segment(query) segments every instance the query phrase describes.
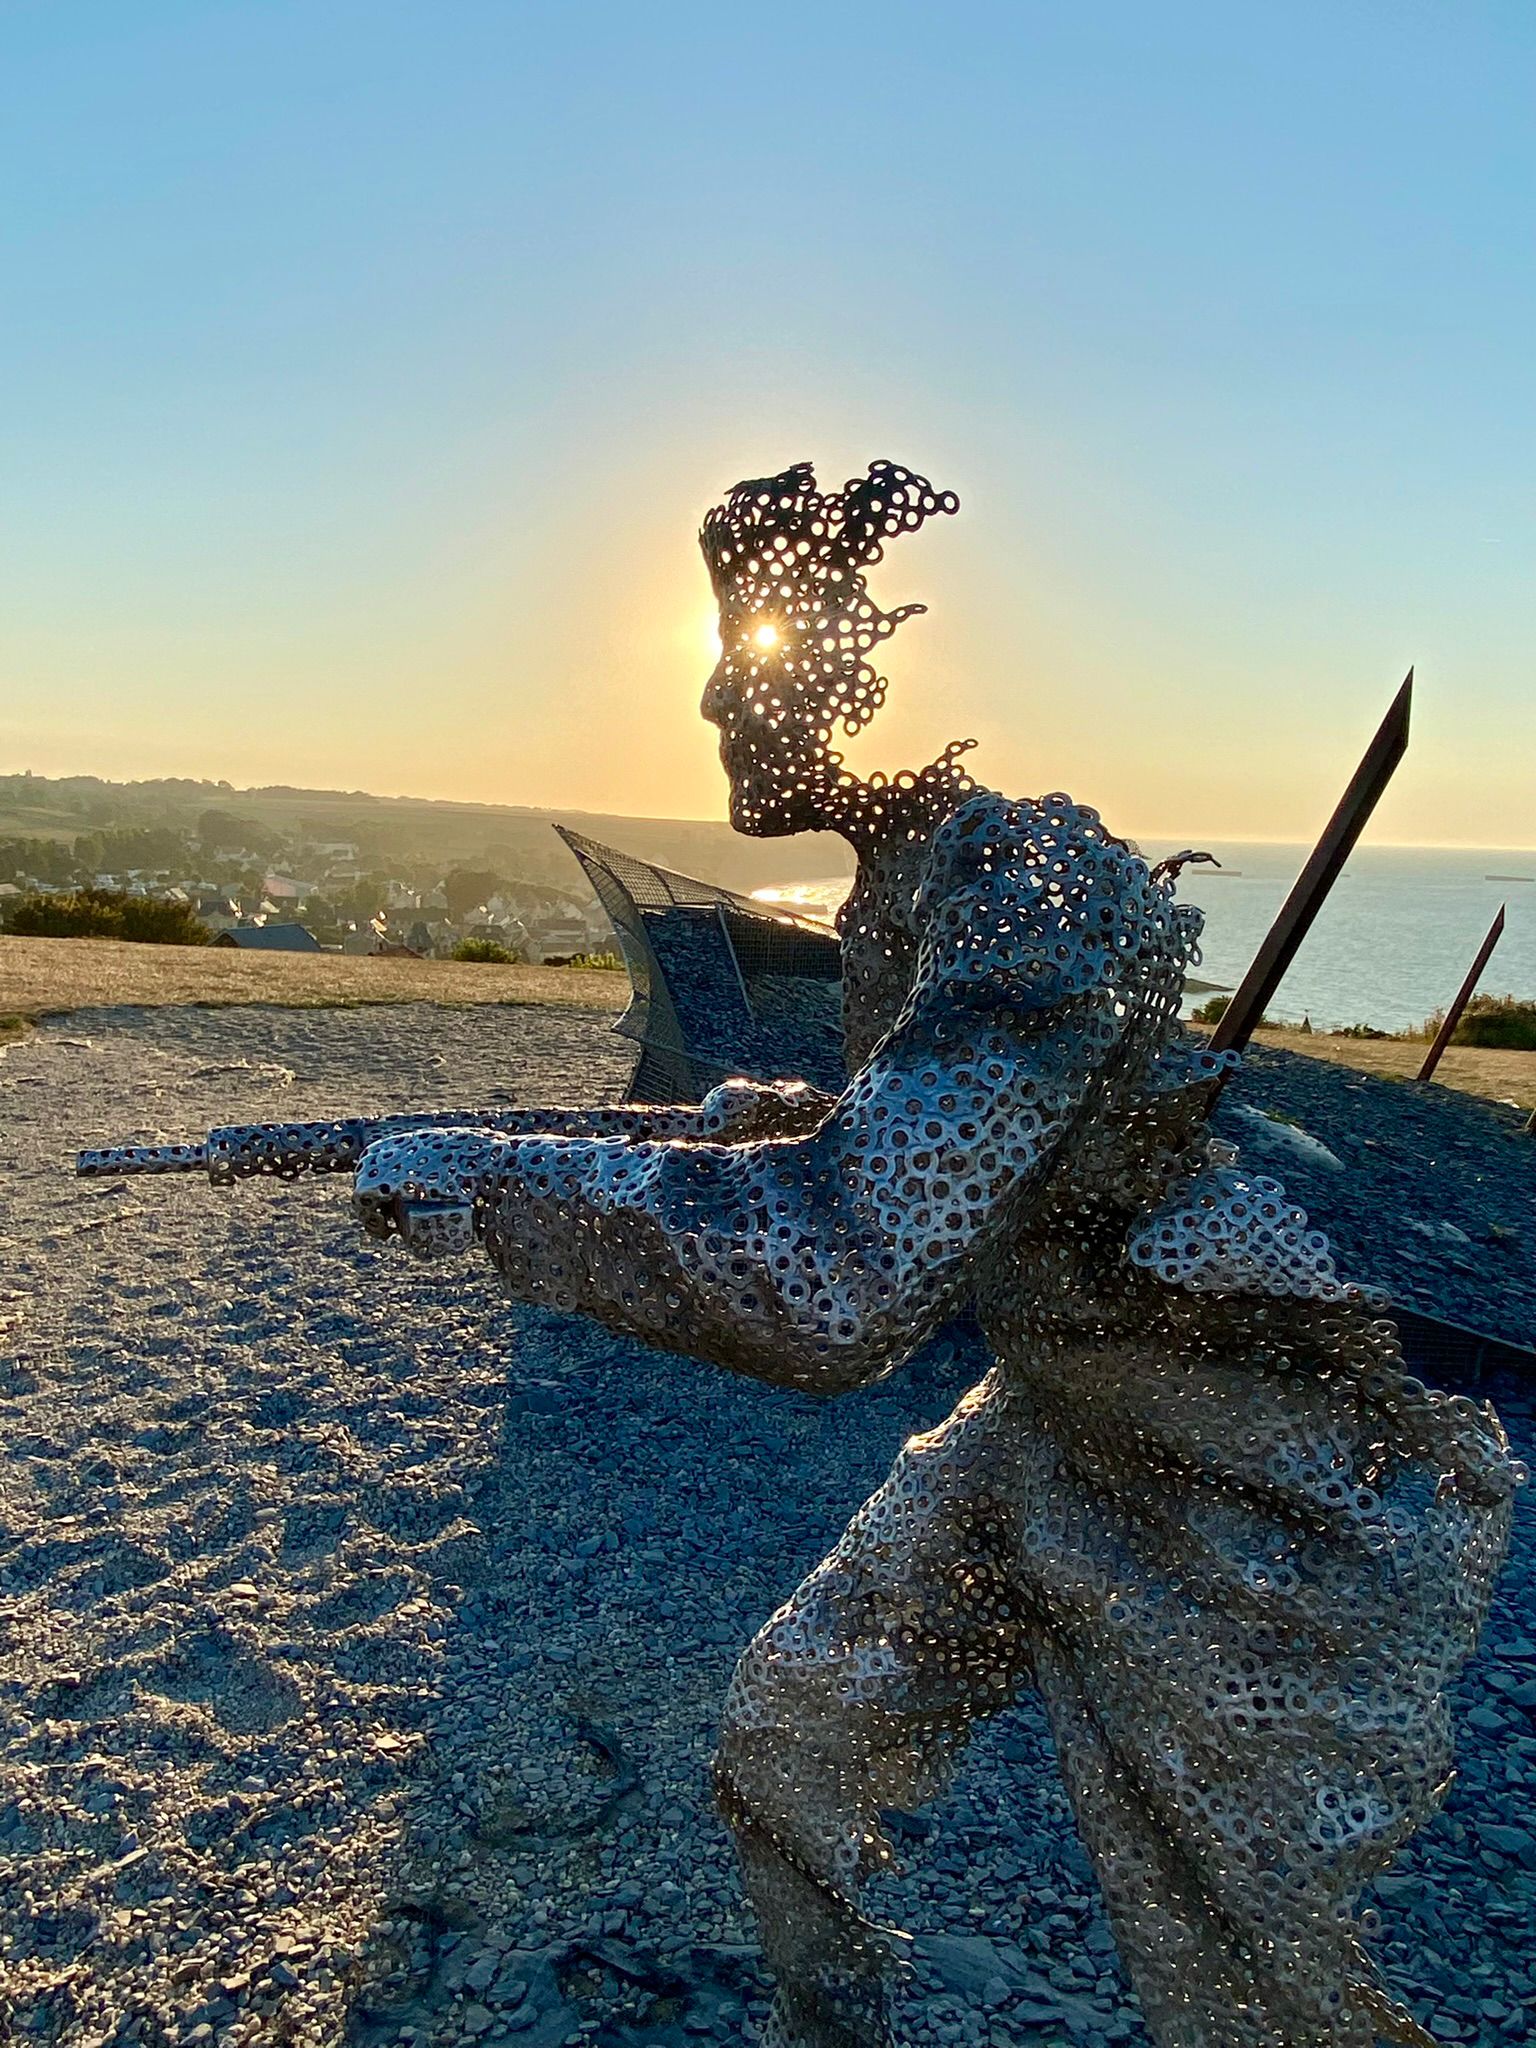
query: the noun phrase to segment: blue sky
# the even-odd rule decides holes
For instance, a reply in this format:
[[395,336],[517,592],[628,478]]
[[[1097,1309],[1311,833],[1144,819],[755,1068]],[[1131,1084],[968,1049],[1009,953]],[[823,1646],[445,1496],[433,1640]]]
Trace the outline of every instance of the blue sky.
[[1129,832],[1291,837],[1311,834],[1409,662],[1419,665],[1417,738],[1378,826],[1386,839],[1534,845],[1536,12],[1524,5],[802,6],[419,4],[82,4],[0,5],[0,216],[7,311],[0,325],[0,768],[220,776],[654,813],[721,815],[724,791],[696,702],[710,658],[708,593],[693,538],[701,511],[734,480],[809,456],[832,482],[887,454],[960,491],[962,514],[891,551],[878,592],[931,604],[895,643],[891,706],[855,756],[860,767],[913,765],[957,732],[978,736],[977,772],[1006,789],[1068,788]]

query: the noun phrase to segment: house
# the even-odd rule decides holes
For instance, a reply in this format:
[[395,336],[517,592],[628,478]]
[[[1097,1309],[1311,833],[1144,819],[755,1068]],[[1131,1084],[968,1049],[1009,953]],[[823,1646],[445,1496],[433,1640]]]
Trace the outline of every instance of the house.
[[194,898],[194,907],[198,918],[211,932],[220,933],[236,930],[240,923],[240,915],[237,905],[230,899],[214,893],[207,893]]
[[525,950],[528,960],[534,964],[567,965],[572,957],[585,953],[589,948],[588,929],[585,919],[572,915],[545,919],[535,924],[530,931]]
[[316,952],[323,950],[314,934],[305,927],[297,924],[268,924],[259,926],[242,926],[220,932],[211,943],[216,947],[230,947],[253,951]]

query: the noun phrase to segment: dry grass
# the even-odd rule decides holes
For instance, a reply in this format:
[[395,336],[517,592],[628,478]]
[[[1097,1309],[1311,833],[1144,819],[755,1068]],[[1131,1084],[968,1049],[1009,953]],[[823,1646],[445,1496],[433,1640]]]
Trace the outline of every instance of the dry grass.
[[[1257,1044],[1328,1060],[1380,1077],[1412,1080],[1416,1075],[1429,1047],[1424,1040],[1335,1038],[1321,1033],[1304,1034],[1288,1028],[1264,1028],[1257,1034]],[[1435,1083],[1495,1101],[1512,1101],[1526,1109],[1536,1109],[1536,1052],[1453,1046],[1446,1051],[1436,1071]]]
[[[35,1016],[121,1005],[235,1005],[265,1003],[311,1008],[424,1001],[448,1005],[543,1004],[617,1012],[627,1000],[627,979],[617,972],[329,955],[251,954],[229,949],[169,947],[100,940],[61,940],[0,937],[0,1041],[17,1034]],[[1536,1053],[1453,1046],[1441,1061],[1436,1080],[1466,1092],[1536,1110]],[[1258,1041],[1381,1076],[1412,1079],[1427,1049],[1422,1041],[1337,1038],[1285,1029],[1264,1029]]]
[[19,1028],[30,1017],[119,1006],[221,1006],[256,1004],[325,1008],[423,1001],[447,1005],[534,1004],[616,1011],[627,1001],[627,977],[611,971],[318,954],[248,953],[228,948],[198,948],[84,939],[40,939],[0,936],[0,1038],[9,1019]]

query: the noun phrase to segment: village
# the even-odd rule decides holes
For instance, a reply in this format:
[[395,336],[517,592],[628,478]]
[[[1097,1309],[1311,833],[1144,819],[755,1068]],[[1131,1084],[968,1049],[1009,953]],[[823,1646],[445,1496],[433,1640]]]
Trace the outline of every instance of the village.
[[492,868],[407,859],[384,865],[358,842],[294,837],[285,841],[253,826],[245,844],[234,820],[206,814],[197,833],[140,830],[82,835],[71,849],[49,840],[18,839],[0,843],[0,926],[10,927],[21,907],[94,890],[183,908],[216,946],[268,952],[311,952],[560,965],[612,954],[614,935],[602,909],[573,870],[573,888],[499,875]]

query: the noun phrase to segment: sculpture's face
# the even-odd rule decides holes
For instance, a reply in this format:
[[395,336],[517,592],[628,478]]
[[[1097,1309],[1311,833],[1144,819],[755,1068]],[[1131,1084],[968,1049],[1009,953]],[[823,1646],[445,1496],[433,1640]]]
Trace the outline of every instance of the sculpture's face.
[[914,528],[933,513],[958,509],[954,495],[935,493],[925,479],[887,463],[878,463],[835,496],[818,493],[810,466],[803,463],[773,478],[743,483],[706,520],[700,537],[719,606],[722,655],[703,693],[702,714],[721,731],[720,752],[731,786],[731,817],[736,829],[757,836],[779,836],[834,824],[833,795],[846,779],[831,739],[838,724],[849,735],[863,728],[882,702],[886,685],[866,657],[903,619],[924,608],[913,604],[885,614],[868,598],[863,570],[880,559],[882,538]]
[[720,732],[720,758],[729,780],[731,821],[737,830],[756,836],[783,836],[824,824],[830,798],[840,767],[830,744],[841,696],[837,678],[830,689],[808,688],[795,663],[795,625],[725,599],[720,610],[721,657],[706,686],[700,711]]

